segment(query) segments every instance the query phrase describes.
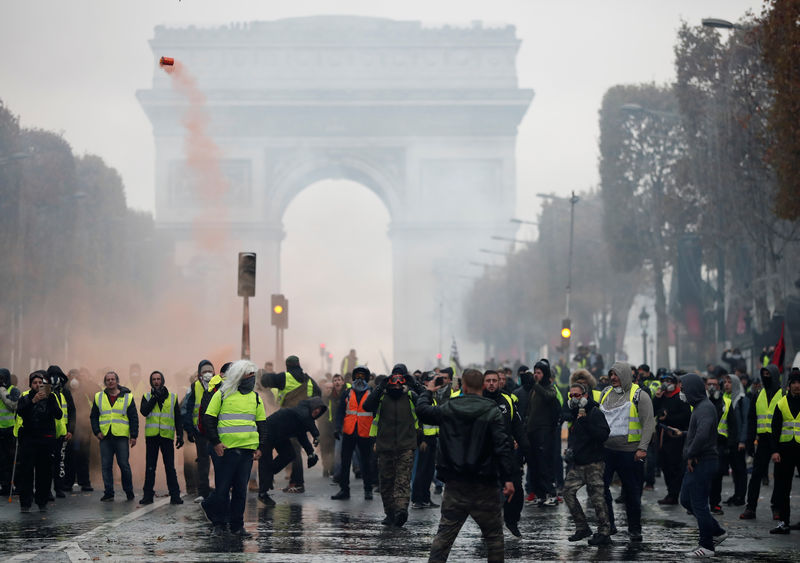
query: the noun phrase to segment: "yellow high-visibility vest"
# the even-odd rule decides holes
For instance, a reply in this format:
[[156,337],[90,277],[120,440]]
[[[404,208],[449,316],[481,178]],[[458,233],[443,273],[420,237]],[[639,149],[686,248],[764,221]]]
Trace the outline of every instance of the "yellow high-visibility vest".
[[728,436],[728,420],[730,415],[731,409],[731,402],[730,398],[723,396],[723,408],[720,419],[718,425],[718,434],[727,438]]
[[265,409],[256,392],[252,391],[243,395],[237,390],[224,399],[221,392],[213,395],[207,408],[206,414],[216,417],[218,421],[217,428],[220,440],[226,448],[236,448],[254,450],[259,447],[259,437],[256,422],[266,420]]
[[[439,433],[439,427],[436,425],[431,425],[423,423],[423,435],[428,436],[437,436]],[[432,402],[433,406],[439,405],[434,395]]]
[[[4,402],[0,401],[0,429],[2,429],[14,427],[15,423],[15,412],[8,408]],[[12,384],[7,389],[7,393],[11,393],[15,388]]]
[[[273,387],[272,391],[279,406],[283,406],[283,404],[287,395],[302,385],[291,373],[287,371],[285,374],[285,383],[283,389],[278,390]],[[309,378],[306,384],[307,386],[307,397],[313,397],[313,381]]]
[[67,433],[68,413],[68,409],[66,400],[62,392],[53,393],[62,411],[62,418],[55,420],[56,428],[56,438],[64,437]]
[[796,418],[792,416],[791,411],[788,405],[788,399],[784,395],[778,403],[776,408],[780,409],[783,418],[780,439],[779,437],[779,442],[784,443],[794,440],[800,443],[800,412]]
[[[22,417],[17,414],[15,414],[14,424],[12,433],[13,432],[14,437],[18,437],[19,431],[23,425],[23,421]],[[25,390],[21,395],[20,399],[30,393],[30,390]]]
[[771,433],[771,425],[772,419],[776,406],[783,396],[782,389],[776,392],[769,403],[767,401],[766,391],[762,388],[756,400],[756,426],[757,434],[766,434]]
[[[152,410],[145,420],[145,437],[151,437],[160,436],[172,440],[175,436],[175,430],[174,409],[177,402],[177,397],[175,393],[169,393],[168,400],[165,400],[160,408],[157,401]],[[151,391],[145,395],[145,400],[149,401],[151,397]]]
[[96,392],[94,404],[96,404],[100,413],[99,422],[101,432],[106,436],[110,434],[119,437],[130,437],[130,428],[127,410],[132,401],[130,393],[120,394],[112,406],[107,395],[104,391]]

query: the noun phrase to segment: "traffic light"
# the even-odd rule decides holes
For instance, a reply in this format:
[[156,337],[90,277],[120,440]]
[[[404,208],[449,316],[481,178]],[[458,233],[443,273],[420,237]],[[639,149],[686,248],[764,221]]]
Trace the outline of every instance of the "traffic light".
[[283,329],[288,328],[288,301],[283,294],[271,294],[271,325]]
[[255,297],[256,261],[256,253],[239,252],[238,268],[238,296],[243,297]]
[[562,341],[562,349],[565,351],[569,349],[571,334],[571,319],[566,318],[562,320],[562,327],[561,331]]

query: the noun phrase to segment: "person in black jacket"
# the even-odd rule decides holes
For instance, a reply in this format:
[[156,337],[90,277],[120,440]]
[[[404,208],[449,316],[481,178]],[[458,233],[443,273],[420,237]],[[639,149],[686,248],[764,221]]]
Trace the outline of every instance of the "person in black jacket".
[[550,366],[548,359],[541,359],[534,365],[532,389],[529,396],[526,417],[526,428],[533,456],[529,463],[532,474],[532,482],[538,506],[554,507],[558,505],[556,493],[556,474],[554,450],[558,445],[560,426],[561,405],[558,399],[559,391],[552,382]]
[[[64,498],[66,490],[71,490],[64,482],[66,455],[67,448],[72,439],[75,430],[76,412],[74,401],[71,393],[67,385],[69,379],[60,367],[56,365],[50,365],[46,371],[45,381],[52,384],[54,393],[62,408],[61,432],[57,432],[56,442],[54,451],[53,482],[53,489],[57,498]],[[62,416],[66,409],[66,419]]]
[[[611,433],[605,416],[592,396],[591,390],[581,383],[573,383],[569,390],[568,406],[572,423],[569,433],[567,449],[564,456],[571,466],[565,480],[564,493],[564,500],[576,525],[576,532],[568,537],[569,541],[577,541],[592,536],[587,542],[591,545],[610,545],[610,523],[607,506],[604,496],[604,486],[603,477],[605,469],[603,444]],[[593,536],[585,514],[577,498],[577,492],[583,485],[587,486],[588,495],[595,511],[598,523],[598,531]]]
[[789,534],[791,530],[800,530],[800,522],[790,526],[790,497],[794,475],[800,468],[800,426],[797,421],[800,417],[800,371],[794,369],[789,373],[788,380],[789,393],[778,402],[771,422],[770,447],[772,452],[771,459],[775,464],[774,489],[775,504],[780,519],[776,527],[770,530],[770,534]]
[[447,560],[453,543],[466,519],[471,516],[480,527],[487,546],[489,561],[503,561],[504,553],[501,489],[498,483],[498,475],[502,486],[502,494],[509,499],[514,495],[514,461],[510,438],[496,403],[482,396],[484,376],[479,370],[467,369],[462,374],[462,395],[454,397],[442,406],[432,406],[432,392],[438,390],[434,380],[427,382],[425,391],[419,396],[417,412],[422,423],[438,425],[440,445],[437,457],[437,474],[445,484],[439,527],[431,548],[429,562],[442,562]]
[[[499,372],[487,369],[484,373],[484,385],[483,396],[495,401],[502,415],[505,426],[511,440],[512,449],[518,449],[522,454],[523,459],[531,455],[529,443],[520,414],[519,409],[515,407],[515,403],[511,396],[504,392],[500,386]],[[503,507],[504,521],[509,531],[516,537],[522,537],[518,525],[524,501],[522,493],[522,478],[521,463],[514,463],[515,472],[513,481],[515,489],[520,492],[505,502]]]
[[56,420],[62,419],[63,413],[58,401],[48,385],[44,384],[45,372],[37,371],[29,375],[30,391],[22,395],[17,404],[17,417],[21,418],[22,424],[18,431],[19,445],[19,468],[15,483],[19,489],[21,512],[29,512],[34,499],[41,512],[45,511],[50,493],[56,437]]
[[685,437],[691,415],[691,409],[684,396],[681,392],[681,385],[676,374],[668,373],[662,377],[662,387],[656,391],[653,400],[653,408],[658,424],[658,431],[659,451],[658,456],[668,494],[663,498],[658,500],[658,504],[665,505],[677,505],[684,472],[684,467],[681,458]]
[[[312,467],[318,462],[318,457],[314,452],[313,446],[318,445],[319,433],[315,421],[328,410],[321,397],[314,397],[301,401],[297,406],[283,408],[266,418],[266,428],[267,440],[262,450],[264,455],[259,462],[259,500],[269,506],[274,506],[275,502],[267,492],[273,488],[274,475],[295,459],[295,453],[291,439],[296,439],[306,452],[308,469]],[[313,444],[308,441],[307,433],[312,434]],[[273,458],[272,453],[273,449],[277,452],[277,456]],[[216,440],[214,436],[209,435],[209,440]]]

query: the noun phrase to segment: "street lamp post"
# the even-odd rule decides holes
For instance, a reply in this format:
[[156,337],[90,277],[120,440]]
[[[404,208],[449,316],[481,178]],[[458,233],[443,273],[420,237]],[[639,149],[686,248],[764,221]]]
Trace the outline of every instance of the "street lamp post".
[[643,306],[639,316],[640,325],[642,329],[643,359],[643,363],[647,363],[647,345],[648,327],[650,315],[647,312],[645,307]]

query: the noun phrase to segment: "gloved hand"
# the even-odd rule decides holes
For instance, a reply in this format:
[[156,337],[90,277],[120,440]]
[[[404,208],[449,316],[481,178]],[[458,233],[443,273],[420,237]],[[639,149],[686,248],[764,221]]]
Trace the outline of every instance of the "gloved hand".
[[190,443],[194,443],[195,441],[194,435],[192,431],[187,431],[187,439]]
[[184,445],[184,441],[182,436],[179,436],[176,440],[176,449],[180,449]]
[[336,431],[335,433],[334,431],[334,439],[336,440],[340,440],[341,438],[341,432]]
[[318,438],[314,438],[312,442],[312,445],[315,447],[319,446],[319,440]]
[[307,462],[307,466],[308,468],[312,468],[317,463],[319,458],[316,454],[312,453],[312,454],[308,456]]

